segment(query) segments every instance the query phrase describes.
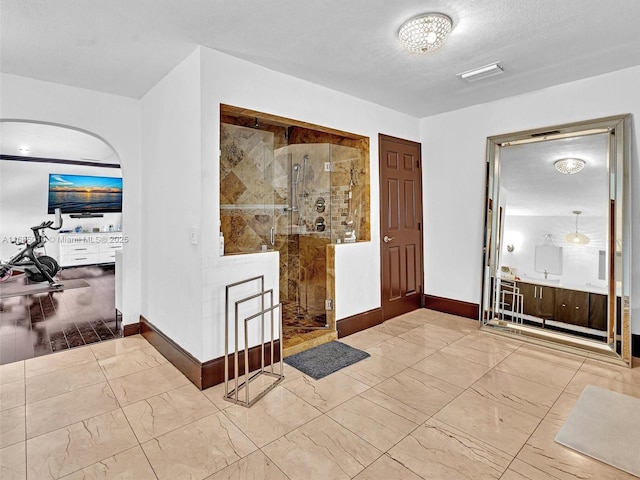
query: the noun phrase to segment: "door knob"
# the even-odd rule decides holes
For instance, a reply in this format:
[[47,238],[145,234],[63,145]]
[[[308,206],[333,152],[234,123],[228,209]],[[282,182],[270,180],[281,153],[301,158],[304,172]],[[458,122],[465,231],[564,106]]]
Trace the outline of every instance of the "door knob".
[[391,242],[394,238],[395,237],[388,237],[386,234],[383,238],[383,240],[386,244],[387,243]]

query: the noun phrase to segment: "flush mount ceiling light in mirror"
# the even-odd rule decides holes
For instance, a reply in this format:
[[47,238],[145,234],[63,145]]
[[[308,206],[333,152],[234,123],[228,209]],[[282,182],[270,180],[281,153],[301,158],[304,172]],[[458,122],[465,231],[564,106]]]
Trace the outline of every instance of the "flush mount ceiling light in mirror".
[[554,162],[554,165],[557,171],[563,174],[571,175],[575,174],[579,172],[585,167],[586,163],[584,160],[576,158],[564,158]]
[[409,51],[419,53],[431,51],[436,49],[443,45],[452,28],[452,21],[448,16],[438,13],[428,13],[413,18],[404,23],[399,29],[398,36],[402,45]]
[[576,215],[575,232],[571,232],[565,235],[565,240],[572,244],[581,245],[586,245],[590,243],[590,238],[586,235],[578,231],[578,221],[579,215],[583,212],[575,210],[572,213]]

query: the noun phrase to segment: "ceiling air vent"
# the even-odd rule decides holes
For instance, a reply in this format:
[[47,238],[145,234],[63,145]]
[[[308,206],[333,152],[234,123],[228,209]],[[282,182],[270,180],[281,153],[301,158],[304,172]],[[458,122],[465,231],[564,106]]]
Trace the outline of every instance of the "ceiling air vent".
[[530,134],[532,135],[530,136],[534,138],[539,137],[544,137],[546,136],[559,134],[561,132],[558,130],[554,130],[553,131],[549,131],[537,133]]

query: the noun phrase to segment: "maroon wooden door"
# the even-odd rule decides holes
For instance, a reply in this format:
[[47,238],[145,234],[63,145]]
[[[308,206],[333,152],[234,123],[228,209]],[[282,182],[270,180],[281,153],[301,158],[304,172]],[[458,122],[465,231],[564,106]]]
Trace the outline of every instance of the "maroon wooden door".
[[381,256],[382,262],[381,271],[382,301],[383,319],[385,320],[419,308],[422,303],[423,261],[422,234],[422,191],[420,149],[420,144],[380,134],[379,139],[380,158]]

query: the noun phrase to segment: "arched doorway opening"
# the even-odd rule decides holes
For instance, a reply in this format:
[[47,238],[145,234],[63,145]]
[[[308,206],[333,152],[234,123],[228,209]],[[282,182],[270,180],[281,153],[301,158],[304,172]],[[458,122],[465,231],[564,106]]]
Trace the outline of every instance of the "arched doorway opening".
[[116,306],[117,278],[117,263],[126,242],[122,232],[122,174],[119,155],[107,141],[94,133],[69,126],[22,119],[0,119],[0,257],[4,262],[22,248],[21,243],[32,234],[30,227],[54,218],[53,207],[62,207],[63,226],[59,231],[46,230],[48,241],[37,252],[54,258],[61,268],[55,276],[64,287],[52,290],[46,282],[38,284],[28,279],[18,269],[0,283],[0,324],[1,332],[0,365],[123,336]]

